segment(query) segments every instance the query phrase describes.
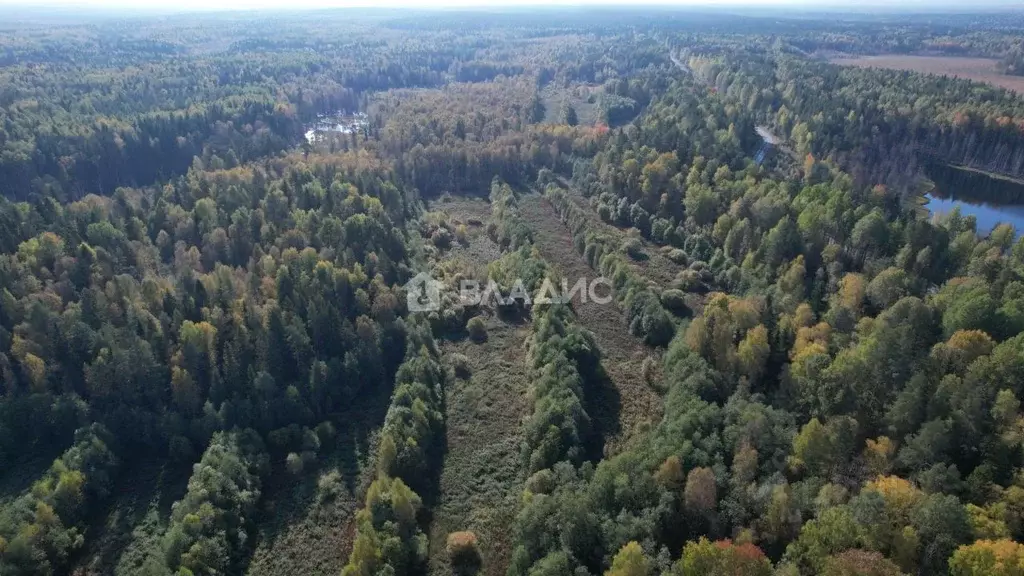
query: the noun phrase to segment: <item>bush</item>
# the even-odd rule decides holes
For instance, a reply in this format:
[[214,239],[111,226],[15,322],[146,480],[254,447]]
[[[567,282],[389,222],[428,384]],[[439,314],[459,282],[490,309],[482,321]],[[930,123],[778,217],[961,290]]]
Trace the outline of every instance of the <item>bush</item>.
[[650,386],[654,386],[656,377],[656,361],[650,357],[646,357],[641,366],[642,377],[643,377],[645,383]]
[[451,232],[445,228],[438,228],[431,236],[431,242],[437,247],[443,249],[449,248],[452,243],[453,236]]
[[464,379],[468,379],[471,375],[468,358],[462,354],[455,353],[455,354],[450,355],[449,360],[455,375],[459,378]]
[[683,315],[689,310],[686,304],[685,299],[686,293],[678,289],[669,289],[662,292],[661,297],[661,303],[666,309],[678,315]]
[[633,238],[629,238],[624,241],[622,245],[622,251],[634,260],[641,261],[647,259],[647,255],[643,252],[642,245],[639,239]]
[[685,292],[697,292],[703,290],[704,286],[700,272],[693,270],[685,270],[676,277],[674,284],[678,290]]
[[667,253],[666,257],[673,262],[680,265],[687,265],[689,260],[688,256],[685,251],[677,248],[676,249],[672,249]]
[[347,488],[345,484],[344,479],[340,472],[336,470],[332,470],[324,474],[318,479],[316,497],[318,503],[330,502],[347,493]]
[[486,341],[488,337],[486,325],[484,320],[481,316],[476,316],[467,322],[467,330],[471,339],[476,342],[481,343]]
[[470,531],[462,531],[449,534],[446,545],[446,550],[453,573],[460,576],[477,574],[482,564],[482,559],[480,554],[476,535]]

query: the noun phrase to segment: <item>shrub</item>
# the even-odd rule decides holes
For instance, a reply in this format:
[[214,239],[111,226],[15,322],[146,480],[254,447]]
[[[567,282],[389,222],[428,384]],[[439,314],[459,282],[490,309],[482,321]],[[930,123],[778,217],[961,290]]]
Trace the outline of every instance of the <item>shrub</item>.
[[677,289],[684,292],[697,292],[703,290],[704,286],[700,272],[693,270],[683,270],[676,278],[674,284]]
[[468,359],[465,355],[456,353],[449,356],[449,360],[455,374],[458,378],[467,379],[471,376],[471,371]]
[[288,454],[285,464],[287,470],[290,474],[300,476],[304,468],[304,463],[302,457],[293,452]]
[[462,531],[449,534],[446,545],[446,550],[453,573],[457,575],[473,575],[479,572],[482,562],[476,535],[470,531]]
[[318,503],[330,502],[347,493],[347,488],[345,484],[344,479],[340,472],[336,470],[332,470],[324,474],[318,479],[316,496]]
[[669,289],[662,292],[661,297],[661,304],[668,310],[679,315],[685,314],[688,310],[685,300],[685,292],[678,289]]
[[471,339],[476,342],[481,343],[486,341],[488,336],[485,322],[483,318],[478,315],[467,322],[467,330]]
[[450,231],[445,228],[438,228],[431,236],[431,242],[437,247],[443,249],[449,248],[451,245],[453,236]]
[[650,357],[646,357],[641,366],[642,377],[647,385],[654,386],[656,374],[656,363],[654,359]]
[[673,262],[680,265],[687,265],[689,260],[688,256],[685,251],[677,248],[676,249],[672,249],[667,253],[666,257]]
[[624,241],[622,245],[622,251],[634,260],[640,261],[646,259],[647,255],[643,252],[642,245],[639,239],[633,238],[629,238]]

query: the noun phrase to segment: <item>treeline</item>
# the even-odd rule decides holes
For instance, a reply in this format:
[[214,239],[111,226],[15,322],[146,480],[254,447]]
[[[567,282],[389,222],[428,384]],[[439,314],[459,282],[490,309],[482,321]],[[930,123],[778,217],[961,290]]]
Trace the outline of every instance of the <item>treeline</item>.
[[5,506],[0,514],[0,574],[35,574],[46,575],[68,573],[70,557],[84,545],[84,530],[111,492],[120,461],[113,451],[113,438],[103,426],[95,424],[76,430],[73,445],[58,458],[44,475],[32,485],[30,491]]
[[[761,53],[747,50],[712,58],[691,58],[690,67],[714,85],[718,93],[749,108],[759,122],[772,126],[801,158],[811,154],[820,159],[833,158],[861,184],[888,184],[901,190],[914,186],[918,172],[920,151],[941,156],[949,162],[1013,176],[1024,175],[1024,145],[1021,128],[1024,112],[1020,99],[1010,90],[952,77],[872,68],[844,67],[784,54]],[[815,86],[816,90],[798,90],[797,86]],[[921,100],[922,93],[930,96],[927,102]]]
[[485,196],[495,176],[515,187],[531,183],[541,168],[569,170],[573,155],[591,155],[599,150],[608,132],[606,127],[554,125],[541,124],[544,113],[536,108],[540,105],[535,79],[525,75],[510,78],[500,76],[491,82],[449,84],[443,90],[420,91],[394,91],[376,96],[371,106],[371,115],[385,119],[376,137],[364,144],[384,157],[395,158],[395,172],[430,198],[445,192]]
[[142,568],[142,573],[151,576],[178,574],[218,574],[240,572],[254,539],[255,527],[251,518],[261,497],[262,482],[270,471],[269,457],[261,438],[252,429],[216,433],[199,462],[194,466],[185,496],[173,506],[170,524],[160,544],[159,559],[153,559]]
[[1011,75],[1024,76],[1024,47],[1019,46],[1006,54],[998,63],[997,67],[1002,73]]
[[600,352],[591,335],[576,323],[569,306],[556,304],[535,307],[533,317],[533,332],[529,355],[533,374],[531,393],[534,411],[525,425],[523,448],[524,462],[529,473],[550,469],[560,462],[567,462],[574,466],[581,465],[592,451],[592,429],[591,420],[584,407],[588,376],[595,374],[600,362]]
[[532,231],[519,211],[518,200],[518,195],[508,184],[496,179],[492,182],[489,198],[492,208],[492,225],[488,231],[490,236],[502,250],[516,250],[533,242]]
[[365,507],[357,513],[357,533],[349,560],[341,574],[347,576],[382,574],[406,575],[422,573],[427,557],[427,538],[422,529],[422,498],[418,493],[435,490],[444,438],[444,391],[446,375],[428,328],[419,326],[410,333],[406,360],[400,367],[396,376],[396,386],[383,428],[376,458],[378,475],[367,491]]
[[292,106],[269,98],[233,98],[177,112],[148,114],[131,121],[100,117],[87,126],[20,124],[17,117],[8,122],[2,141],[5,149],[0,159],[0,178],[4,183],[3,195],[22,200],[32,192],[72,200],[90,193],[110,194],[118,187],[147,185],[186,173],[196,157],[214,169],[233,168],[247,161],[274,154],[293,146],[302,131],[302,125]]
[[[374,93],[407,88],[440,87],[450,83],[487,83],[522,78],[529,90],[498,122],[538,121],[530,105],[536,80],[556,77],[563,82],[604,82],[630,73],[637,55],[634,47],[616,47],[614,39],[602,40],[598,46],[577,41],[569,54],[547,40],[509,51],[500,44],[531,36],[527,31],[505,31],[497,38],[484,32],[454,37],[446,32],[421,33],[414,44],[387,38],[376,22],[332,14],[313,19],[293,15],[284,27],[257,20],[210,17],[170,22],[140,19],[129,26],[119,21],[38,30],[34,37],[10,31],[0,34],[0,147],[0,194],[22,200],[34,194],[72,200],[91,193],[108,194],[122,186],[145,186],[183,175],[197,158],[212,168],[233,168],[249,161],[283,152],[299,144],[305,126],[319,114],[367,109]],[[444,160],[448,189],[462,178],[450,169],[475,172],[474,162],[446,154],[429,159],[436,164]],[[497,171],[513,182],[521,170],[495,158],[478,176],[485,185]],[[406,180],[427,192],[438,180],[412,176]],[[460,134],[480,137],[469,114]],[[507,156],[523,142],[513,139],[502,147]],[[655,56],[655,43],[646,40],[645,60]],[[374,131],[386,121],[374,115]],[[224,48],[211,51],[201,47],[216,44]],[[630,86],[629,96],[636,99],[636,86]],[[338,30],[344,30],[345,41],[338,41]]]
[[613,297],[624,307],[625,319],[631,333],[653,346],[663,346],[671,340],[675,332],[675,326],[671,316],[662,304],[660,296],[648,282],[633,271],[614,240],[593,230],[588,224],[588,215],[572,199],[567,192],[555,185],[549,185],[545,191],[545,196],[552,204],[572,233],[575,246],[585,258],[590,266],[611,280],[614,288]]

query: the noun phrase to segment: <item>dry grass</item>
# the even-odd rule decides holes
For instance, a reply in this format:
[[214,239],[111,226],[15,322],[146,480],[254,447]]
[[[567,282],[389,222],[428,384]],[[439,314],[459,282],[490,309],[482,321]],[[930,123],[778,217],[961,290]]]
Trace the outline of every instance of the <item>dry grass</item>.
[[546,85],[540,92],[540,96],[545,107],[545,113],[544,122],[550,124],[559,124],[563,123],[561,111],[564,102],[568,101],[576,111],[579,126],[592,126],[599,122],[600,117],[598,105],[595,96],[601,92],[601,87],[595,85],[577,84],[567,87],[562,87],[553,82]]
[[467,380],[458,379],[448,387],[446,404],[447,446],[440,482],[440,500],[434,508],[430,533],[431,573],[439,576],[451,574],[445,549],[448,533],[469,530],[477,535],[483,562],[483,575],[504,576],[511,560],[513,527],[519,506],[522,480],[522,420],[529,412],[528,390],[530,385],[523,344],[529,333],[529,324],[513,325],[491,316],[488,320],[488,340],[480,345],[467,340],[444,343],[443,350],[446,356],[455,352],[468,358],[471,374]]
[[[470,372],[469,379],[456,379],[446,390],[446,451],[440,479],[440,495],[434,507],[430,531],[430,574],[451,575],[446,551],[448,533],[469,530],[477,535],[483,562],[482,575],[504,576],[510,563],[513,543],[513,526],[519,506],[523,479],[521,454],[522,422],[531,409],[528,396],[530,384],[523,344],[530,332],[529,320],[515,324],[494,316],[486,316],[488,339],[479,345],[467,339],[441,343],[445,357],[460,353],[467,359]],[[455,197],[445,201],[431,201],[430,210],[445,212],[452,222],[467,224],[467,244],[456,244],[442,256],[446,262],[454,261],[459,268],[485,271],[488,264],[501,256],[500,249],[485,233],[491,212],[490,203],[482,199]]]
[[830,62],[846,66],[869,67],[914,71],[924,73],[952,76],[991,84],[1013,90],[1020,94],[1024,94],[1024,77],[1004,75],[997,72],[995,66],[997,61],[993,59],[933,56],[885,55],[872,56],[831,58]]

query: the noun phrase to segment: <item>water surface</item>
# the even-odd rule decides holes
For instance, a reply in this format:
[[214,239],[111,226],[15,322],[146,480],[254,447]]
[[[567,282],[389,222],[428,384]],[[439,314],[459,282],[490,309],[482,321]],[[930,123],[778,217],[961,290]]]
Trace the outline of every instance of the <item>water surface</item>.
[[924,207],[934,214],[946,214],[958,207],[962,214],[975,216],[977,221],[977,230],[979,234],[986,235],[1000,223],[1008,223],[1013,225],[1019,233],[1024,231],[1024,182],[1018,181],[981,172],[937,163],[928,163],[925,170],[935,185],[934,189],[925,196],[927,202]]

